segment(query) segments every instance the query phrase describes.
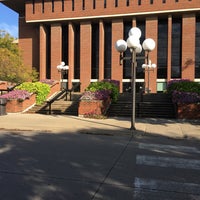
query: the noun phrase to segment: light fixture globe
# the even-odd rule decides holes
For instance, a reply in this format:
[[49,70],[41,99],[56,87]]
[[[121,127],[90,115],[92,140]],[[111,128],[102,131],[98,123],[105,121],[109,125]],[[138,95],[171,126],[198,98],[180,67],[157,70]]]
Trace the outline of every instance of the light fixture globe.
[[134,27],[129,30],[129,34],[127,35],[132,36],[133,36],[137,38],[140,38],[142,33],[141,34],[141,30],[139,28],[135,27]]
[[142,45],[143,49],[146,51],[150,51],[154,50],[154,49],[156,45],[154,40],[150,38],[146,39],[145,39]]
[[152,68],[156,68],[156,64],[152,64],[151,66]]
[[130,48],[136,49],[140,44],[140,42],[139,38],[133,36],[129,36],[127,40],[127,46]]
[[64,60],[63,62],[62,60],[61,65],[64,66],[65,64]]
[[125,51],[126,51],[127,47],[127,42],[121,39],[119,40],[117,40],[116,44],[115,42],[115,47],[117,51],[121,53]]
[[142,47],[140,43],[135,50],[137,54],[141,53],[142,51]]

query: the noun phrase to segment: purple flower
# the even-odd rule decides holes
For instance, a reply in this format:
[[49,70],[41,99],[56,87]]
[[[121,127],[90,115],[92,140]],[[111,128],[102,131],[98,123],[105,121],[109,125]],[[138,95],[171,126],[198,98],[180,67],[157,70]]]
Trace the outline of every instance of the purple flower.
[[30,98],[30,94],[31,95],[28,91],[24,90],[14,90],[10,92],[2,95],[1,94],[0,98],[4,98],[8,100],[14,99],[23,100]]

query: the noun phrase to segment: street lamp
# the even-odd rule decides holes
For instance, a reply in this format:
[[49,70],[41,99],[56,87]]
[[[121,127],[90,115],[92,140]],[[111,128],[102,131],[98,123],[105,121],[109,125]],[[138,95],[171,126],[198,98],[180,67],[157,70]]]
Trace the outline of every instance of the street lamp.
[[149,95],[150,91],[150,71],[152,71],[156,68],[156,64],[152,64],[150,59],[149,62],[149,63],[141,65],[143,66],[141,67],[145,70],[143,71],[147,71],[148,75],[147,73],[147,88],[145,88],[145,89]]
[[[61,84],[61,88],[62,90],[63,83],[64,75],[67,74],[67,70],[69,69],[69,66],[65,65],[65,62],[62,61],[60,64],[60,65],[57,66],[58,71],[61,72],[61,79],[62,79]],[[68,89],[67,86],[67,81],[66,84],[66,89]]]
[[[135,125],[135,118],[136,90],[136,75],[137,59],[146,59],[148,64],[149,62],[149,52],[151,52],[155,47],[155,41],[152,39],[151,38],[145,39],[142,45],[140,43],[141,31],[139,28],[135,27],[134,27],[130,29],[128,34],[129,36],[126,42],[122,39],[118,40],[115,45],[116,50],[120,53],[120,66],[121,64],[122,66],[123,60],[131,60],[131,74],[132,80],[131,84],[132,92],[132,111],[131,126],[130,130],[136,130]],[[127,57],[123,56],[123,51],[124,53],[127,49],[128,48],[129,48],[132,55],[130,56],[132,57]],[[146,56],[140,57],[136,55],[142,52],[143,49],[146,53],[147,52]]]

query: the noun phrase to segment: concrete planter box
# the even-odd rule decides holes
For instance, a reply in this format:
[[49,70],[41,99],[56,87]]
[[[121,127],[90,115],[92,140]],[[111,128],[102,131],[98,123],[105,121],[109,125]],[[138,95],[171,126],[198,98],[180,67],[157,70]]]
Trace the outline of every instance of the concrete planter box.
[[190,104],[178,104],[177,107],[177,118],[180,119],[200,119],[200,104],[197,104],[194,103]]
[[79,102],[78,115],[82,117],[92,117],[90,118],[101,116],[105,116],[108,109],[110,105],[111,101],[112,100],[108,99],[106,100],[82,100]]
[[29,99],[26,99],[22,101],[16,100],[18,99],[7,100],[6,108],[6,112],[9,113],[13,113],[22,112],[31,107],[35,104],[36,100],[36,95],[34,94],[32,94]]

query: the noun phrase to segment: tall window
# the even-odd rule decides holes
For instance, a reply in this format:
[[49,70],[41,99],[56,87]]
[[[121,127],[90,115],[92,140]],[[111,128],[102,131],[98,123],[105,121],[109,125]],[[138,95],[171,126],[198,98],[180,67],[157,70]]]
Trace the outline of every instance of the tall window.
[[172,63],[171,61],[172,69],[171,74],[172,78],[181,78],[181,58],[182,40],[182,23],[181,19],[173,19],[172,22],[172,50],[171,48],[172,56]]
[[[64,61],[67,66],[68,64],[68,26],[69,25],[66,24],[62,25],[62,61]],[[66,78],[68,77],[63,77]]]
[[93,0],[93,9],[96,9],[96,0]]
[[98,23],[96,24],[92,24],[92,73],[91,75],[92,79],[98,79],[99,77],[99,25]]
[[76,24],[75,26],[74,24],[74,34],[75,32],[74,39],[74,73],[75,71],[74,78],[76,79],[80,79],[80,24]]
[[195,49],[195,78],[200,78],[200,16],[197,16],[196,19],[196,34]]
[[111,43],[112,39],[111,30],[111,23],[108,22],[104,24],[105,37],[104,48],[104,78],[106,79],[110,79],[111,77]]
[[158,47],[157,70],[157,77],[160,78],[167,78],[167,61],[168,43],[168,20],[159,20],[158,23]]
[[[142,68],[142,64],[144,64],[145,60],[141,59],[140,59],[138,60],[137,61],[136,76],[136,78],[141,79],[145,78],[144,77],[144,72]],[[145,21],[137,21],[137,26],[141,31],[142,34],[140,40],[141,45],[145,39],[146,31],[145,25]],[[143,50],[139,56],[145,56],[145,52]]]
[[[131,64],[130,60],[124,60],[123,63],[123,78],[126,79],[130,79],[131,77]],[[129,31],[132,27],[132,21],[128,21],[124,22],[124,35],[123,37],[125,41],[126,41],[126,40],[128,37],[128,33]],[[124,52],[124,56],[127,57],[131,57],[131,54],[129,50],[127,49],[128,50]]]

